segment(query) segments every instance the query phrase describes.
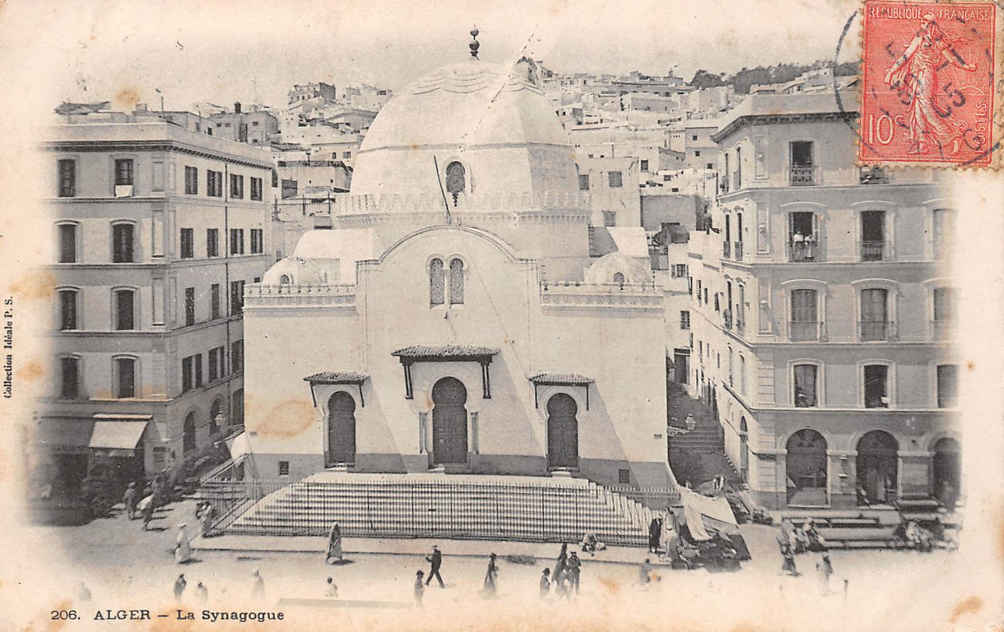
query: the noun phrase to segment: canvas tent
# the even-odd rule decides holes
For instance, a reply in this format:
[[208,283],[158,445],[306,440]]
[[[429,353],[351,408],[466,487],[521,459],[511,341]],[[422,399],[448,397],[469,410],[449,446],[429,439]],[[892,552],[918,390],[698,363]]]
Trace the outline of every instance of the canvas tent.
[[717,533],[728,539],[736,550],[738,560],[749,560],[750,556],[748,548],[739,530],[738,524],[731,508],[724,496],[706,496],[685,488],[679,490],[683,507],[677,518],[678,525],[681,529],[685,526],[690,537],[695,542],[704,542],[712,540]]

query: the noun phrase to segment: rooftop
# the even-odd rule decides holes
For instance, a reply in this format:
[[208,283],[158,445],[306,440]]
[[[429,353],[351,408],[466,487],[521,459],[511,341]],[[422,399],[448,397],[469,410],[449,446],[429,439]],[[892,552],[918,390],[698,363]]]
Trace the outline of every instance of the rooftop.
[[858,92],[854,89],[806,94],[752,94],[727,113],[719,128],[712,137],[715,142],[720,142],[743,125],[759,118],[816,115],[833,115],[851,117],[856,116],[858,111]]

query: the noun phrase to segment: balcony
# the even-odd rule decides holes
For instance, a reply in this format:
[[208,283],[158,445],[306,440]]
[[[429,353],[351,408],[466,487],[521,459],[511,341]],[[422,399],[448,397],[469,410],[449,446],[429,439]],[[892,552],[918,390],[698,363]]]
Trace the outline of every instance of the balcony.
[[894,323],[890,321],[859,321],[859,337],[861,341],[881,341],[890,340],[895,337],[895,330]]
[[742,260],[743,256],[743,241],[737,241],[733,243],[734,257],[737,260]]
[[932,335],[935,340],[946,340],[954,337],[956,330],[956,322],[952,320],[932,320]]
[[814,186],[820,183],[820,179],[817,166],[811,165],[792,165],[789,169],[789,186]]
[[866,240],[861,242],[861,261],[882,261],[884,258],[885,250],[883,241]]
[[810,234],[799,239],[794,236],[789,236],[789,262],[814,262],[820,260],[818,243],[814,235]]
[[789,321],[789,338],[792,342],[811,341],[815,341],[820,339],[821,323],[816,321]]
[[732,174],[732,189],[735,191],[739,191],[741,188],[741,171],[738,170]]
[[888,184],[891,180],[888,172],[884,167],[878,166],[862,166],[859,171],[859,184]]
[[723,257],[727,258],[731,258],[731,256],[730,243],[727,241],[723,241]]

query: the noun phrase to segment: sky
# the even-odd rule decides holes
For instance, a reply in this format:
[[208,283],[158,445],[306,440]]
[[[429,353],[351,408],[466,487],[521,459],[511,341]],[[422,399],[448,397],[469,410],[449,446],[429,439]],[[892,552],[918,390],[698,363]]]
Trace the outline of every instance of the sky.
[[[438,66],[466,59],[471,26],[480,28],[481,58],[492,63],[513,60],[525,49],[556,71],[628,72],[636,69],[649,74],[663,74],[673,67],[688,80],[698,68],[729,73],[746,66],[834,58],[844,24],[855,14],[857,0],[782,0],[767,2],[744,0],[642,1],[626,6],[619,2],[551,0],[543,3],[510,2],[500,6],[462,0],[424,2],[330,1],[293,0],[260,7],[249,1],[217,0],[134,1],[94,0],[61,3],[48,0],[39,5],[11,2],[0,15],[7,40],[17,46],[20,70],[31,70],[28,91],[45,92],[47,99],[84,101],[139,100],[159,108],[160,87],[167,109],[187,109],[198,100],[230,105],[235,101],[284,105],[287,90],[295,83],[326,81],[338,84],[365,82],[397,90]],[[854,60],[858,54],[858,28],[854,18],[838,61]]]

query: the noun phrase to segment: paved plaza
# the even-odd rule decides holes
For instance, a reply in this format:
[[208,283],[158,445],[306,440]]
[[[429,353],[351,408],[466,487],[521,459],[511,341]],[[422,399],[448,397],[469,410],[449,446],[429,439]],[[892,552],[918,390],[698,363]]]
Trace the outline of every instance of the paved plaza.
[[[322,560],[325,538],[221,537],[195,541],[194,558],[190,564],[176,565],[172,553],[177,524],[185,521],[191,534],[195,534],[194,503],[186,500],[158,510],[149,532],[120,513],[79,527],[30,527],[30,538],[41,545],[62,541],[68,569],[81,569],[78,574],[66,571],[52,583],[65,594],[75,595],[77,583],[84,580],[93,595],[90,604],[74,601],[88,619],[93,609],[142,607],[174,613],[173,584],[179,572],[189,581],[181,608],[231,609],[240,606],[283,610],[288,618],[308,618],[322,612],[372,626],[405,614],[422,627],[432,626],[444,612],[459,621],[476,616],[535,617],[537,612],[558,613],[569,622],[596,615],[619,625],[653,615],[651,609],[663,608],[679,621],[700,625],[702,613],[730,613],[738,627],[747,622],[813,620],[823,629],[851,620],[869,621],[896,613],[905,630],[926,609],[943,606],[948,613],[955,606],[939,595],[938,586],[949,577],[966,574],[959,555],[942,551],[926,554],[903,551],[835,551],[830,554],[836,571],[831,594],[822,596],[815,570],[816,554],[798,556],[801,577],[780,576],[774,527],[742,525],[753,558],[737,573],[671,570],[668,566],[655,566],[656,581],[644,587],[639,584],[639,563],[647,556],[644,550],[616,546],[593,557],[583,555],[581,593],[571,600],[539,599],[538,581],[542,568],[552,565],[559,545],[517,542],[437,541],[443,552],[445,589],[429,586],[422,611],[413,609],[412,590],[416,569],[429,570],[423,557],[434,540],[345,538],[346,564],[328,566]],[[486,600],[481,594],[488,553],[500,556],[497,598]],[[252,602],[253,571],[258,569],[265,581],[265,598]],[[195,585],[204,581],[210,596],[205,606],[195,599]],[[326,598],[326,580],[331,575],[338,586],[338,599]],[[844,578],[849,580],[846,599],[842,591]],[[746,599],[755,590],[761,597],[754,601]],[[517,564],[506,556],[522,556]],[[121,595],[131,595],[129,603],[123,603]],[[873,598],[881,591],[883,602]]]

